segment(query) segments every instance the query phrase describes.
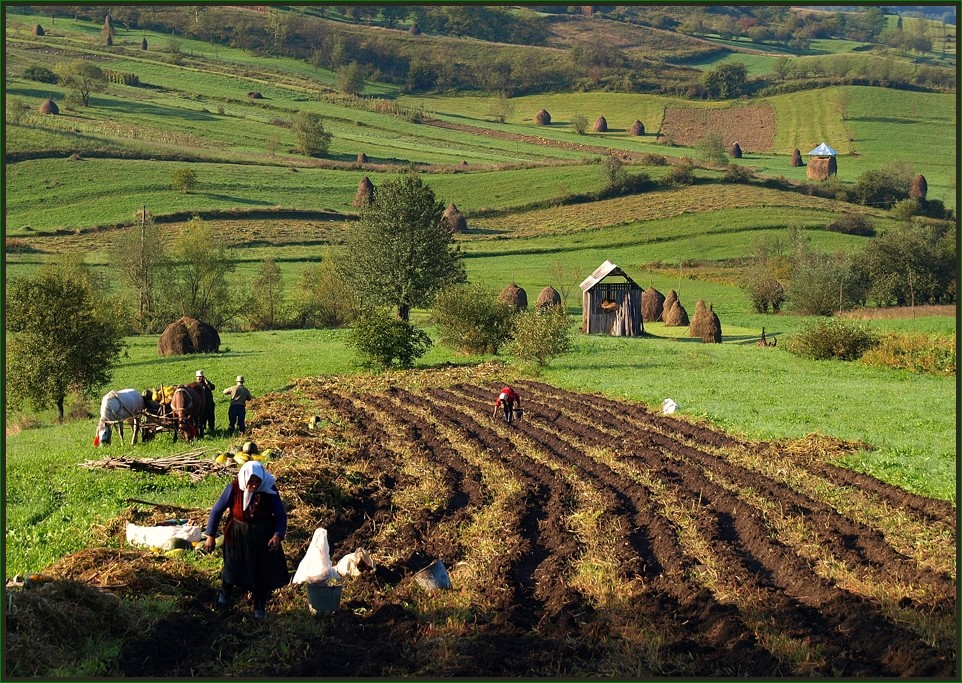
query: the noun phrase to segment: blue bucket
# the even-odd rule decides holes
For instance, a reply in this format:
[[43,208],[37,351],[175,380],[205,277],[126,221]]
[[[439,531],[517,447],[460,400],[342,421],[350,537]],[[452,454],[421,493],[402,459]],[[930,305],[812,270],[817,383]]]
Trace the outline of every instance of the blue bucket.
[[450,589],[452,586],[449,576],[444,565],[440,560],[436,560],[432,564],[416,573],[414,577],[418,584],[427,590]]
[[338,609],[341,596],[343,589],[343,584],[339,584],[329,585],[322,582],[306,582],[310,614],[315,616],[319,614],[332,614]]

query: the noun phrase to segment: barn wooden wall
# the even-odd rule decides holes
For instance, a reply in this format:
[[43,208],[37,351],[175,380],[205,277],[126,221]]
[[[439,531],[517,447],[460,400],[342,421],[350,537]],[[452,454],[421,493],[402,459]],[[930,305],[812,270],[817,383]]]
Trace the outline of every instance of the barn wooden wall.
[[[583,294],[583,328],[587,334],[595,333],[610,334],[614,336],[638,336],[644,333],[641,309],[642,291],[638,286],[630,283],[612,283],[600,282]],[[615,302],[617,306],[609,312],[602,311],[600,307],[603,301]]]

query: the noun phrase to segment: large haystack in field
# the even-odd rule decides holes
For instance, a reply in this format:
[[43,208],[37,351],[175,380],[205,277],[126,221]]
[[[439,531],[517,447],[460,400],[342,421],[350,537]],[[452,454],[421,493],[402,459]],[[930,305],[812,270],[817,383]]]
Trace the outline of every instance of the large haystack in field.
[[837,174],[837,162],[836,160],[837,152],[826,143],[822,143],[808,153],[810,160],[807,169],[807,177],[812,180],[824,181],[830,177]]
[[544,288],[539,294],[536,301],[536,310],[546,310],[555,307],[560,307],[562,303],[561,297],[557,290],[556,290],[550,285]]
[[663,322],[666,327],[677,327],[688,326],[690,323],[688,314],[686,310],[676,298],[668,310],[663,314]]
[[653,322],[661,320],[664,308],[665,296],[651,285],[643,294],[642,303],[642,317],[644,322]]
[[801,167],[804,165],[801,154],[799,149],[795,149],[793,152],[790,164],[790,166],[794,168]]
[[608,127],[607,122],[604,116],[599,116],[596,120],[593,125],[593,132],[608,132]]
[[814,157],[809,160],[806,173],[808,179],[813,180],[823,181],[834,175],[837,175],[837,162],[835,157]]
[[706,307],[705,302],[699,299],[696,305],[696,310],[695,315],[689,326],[689,337],[700,338],[707,343],[721,343],[722,334],[720,320],[713,310],[713,305]]
[[535,116],[534,122],[538,125],[549,125],[551,122],[551,114],[544,109],[541,109]]
[[738,142],[736,142],[730,147],[729,154],[731,158],[742,158],[743,153],[741,148]]
[[446,222],[453,233],[467,233],[467,227],[466,219],[453,202],[447,208],[442,215],[442,220]]
[[359,183],[353,202],[353,206],[359,208],[372,202],[374,198],[375,187],[368,177],[364,176]]
[[51,114],[55,115],[59,114],[59,109],[55,102],[51,99],[45,99],[41,104],[39,108],[39,113],[44,114]]
[[37,24],[34,28],[32,32],[33,36],[44,36],[45,32],[42,26],[43,25]]
[[707,343],[722,343],[722,330],[719,318],[713,309],[713,303],[709,307],[708,315],[709,325],[707,335],[703,336],[703,341]]
[[696,307],[694,315],[691,319],[689,326],[688,336],[694,338],[700,338],[705,330],[707,325],[708,315],[708,310],[707,306],[703,300],[699,299],[696,303]]
[[640,136],[645,135],[645,127],[639,120],[635,120],[629,129],[629,134],[633,136]]
[[219,351],[220,339],[219,334],[210,324],[185,316],[169,325],[164,331],[158,341],[158,352],[163,356],[176,355],[183,355],[197,353],[213,353]]
[[526,310],[528,306],[527,296],[525,290],[513,283],[504,288],[499,295],[499,300],[506,301],[514,305],[519,311]]
[[674,289],[671,289],[665,297],[662,309],[662,321],[670,310],[674,303],[678,301],[678,296]]
[[927,182],[923,174],[918,174],[913,180],[909,194],[911,198],[925,200],[927,193]]

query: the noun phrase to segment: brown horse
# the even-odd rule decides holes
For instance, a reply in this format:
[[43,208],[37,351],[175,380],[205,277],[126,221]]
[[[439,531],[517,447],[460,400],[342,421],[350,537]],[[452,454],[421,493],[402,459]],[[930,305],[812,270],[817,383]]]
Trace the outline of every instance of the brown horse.
[[175,390],[171,399],[171,406],[172,414],[177,422],[173,438],[175,442],[180,431],[186,440],[191,440],[196,437],[203,436],[202,432],[206,413],[206,395],[197,383],[178,386]]

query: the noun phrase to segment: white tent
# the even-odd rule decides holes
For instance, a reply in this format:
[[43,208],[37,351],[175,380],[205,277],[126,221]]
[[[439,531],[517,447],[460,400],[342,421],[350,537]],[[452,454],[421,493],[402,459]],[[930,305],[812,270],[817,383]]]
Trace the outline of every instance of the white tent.
[[832,148],[823,142],[811,151],[806,154],[812,156],[818,156],[822,157],[833,156],[837,156],[837,152]]

